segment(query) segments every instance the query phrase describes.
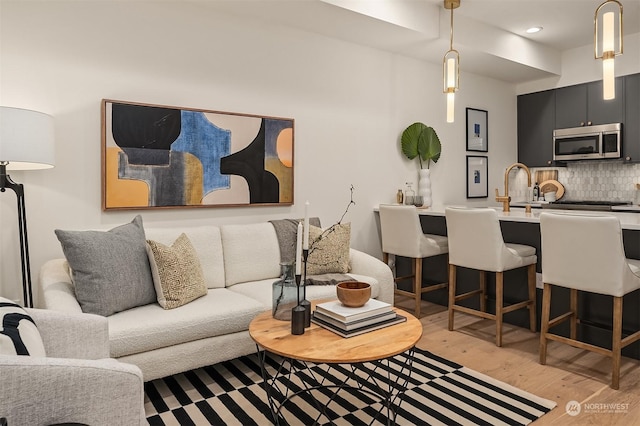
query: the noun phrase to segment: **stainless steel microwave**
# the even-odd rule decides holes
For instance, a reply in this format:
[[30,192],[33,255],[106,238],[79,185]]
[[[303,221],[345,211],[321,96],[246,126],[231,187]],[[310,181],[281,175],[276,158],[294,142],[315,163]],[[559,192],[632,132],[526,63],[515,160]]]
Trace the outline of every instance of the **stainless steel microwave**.
[[612,123],[614,124],[596,125],[573,128],[558,129],[553,131],[553,159],[557,161],[576,160],[605,159],[620,158],[622,154],[621,138],[622,134],[622,123]]

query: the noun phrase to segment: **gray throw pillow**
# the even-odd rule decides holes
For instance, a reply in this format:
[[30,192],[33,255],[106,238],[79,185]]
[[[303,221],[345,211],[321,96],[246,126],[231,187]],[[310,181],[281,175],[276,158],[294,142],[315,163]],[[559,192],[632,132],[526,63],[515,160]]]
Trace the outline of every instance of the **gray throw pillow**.
[[137,215],[131,223],[116,227],[108,231],[73,231],[55,230],[56,235],[62,246],[63,251],[72,271],[76,297],[83,312],[106,316],[135,307],[156,302],[156,296],[146,249],[146,240],[141,216]]

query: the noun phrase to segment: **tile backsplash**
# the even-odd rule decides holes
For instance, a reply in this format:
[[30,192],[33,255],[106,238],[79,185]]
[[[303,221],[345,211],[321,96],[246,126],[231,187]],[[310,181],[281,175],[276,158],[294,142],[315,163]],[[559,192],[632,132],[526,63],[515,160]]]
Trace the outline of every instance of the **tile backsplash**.
[[[564,199],[571,200],[616,201],[633,201],[636,193],[635,184],[640,182],[640,164],[626,164],[616,161],[604,162],[582,162],[568,163],[567,167],[556,168],[558,172],[558,180],[565,188]],[[532,169],[532,175],[537,170],[543,169]]]

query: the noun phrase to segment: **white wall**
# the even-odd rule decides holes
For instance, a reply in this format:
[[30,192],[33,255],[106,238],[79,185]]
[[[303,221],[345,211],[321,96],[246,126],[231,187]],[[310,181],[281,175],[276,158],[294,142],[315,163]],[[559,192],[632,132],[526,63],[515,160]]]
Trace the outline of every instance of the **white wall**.
[[[443,144],[442,158],[432,169],[435,205],[465,203],[465,106],[489,110],[489,191],[502,186],[503,170],[516,159],[516,108],[515,86],[475,75],[462,74],[454,124],[445,124],[445,104],[439,66],[305,32],[218,14],[198,5],[179,2],[0,1],[0,104],[37,110],[54,115],[56,128],[56,167],[52,170],[11,173],[15,181],[25,183],[32,267],[35,285],[39,268],[46,260],[63,255],[53,229],[108,228],[129,221],[140,212],[147,227],[259,222],[274,218],[301,217],[305,199],[311,203],[310,212],[328,225],[338,220],[349,200],[349,185],[355,185],[355,204],[346,219],[353,223],[352,246],[380,257],[377,228],[372,208],[380,202],[391,202],[407,180],[417,182],[417,163],[407,161],[398,149],[401,130],[416,120],[435,127]],[[175,106],[295,118],[295,205],[291,207],[253,207],[101,212],[100,103],[102,98]],[[14,299],[21,297],[15,199],[12,194],[0,195],[0,252],[0,295]],[[496,204],[491,196],[474,204]]]
[[[516,89],[517,94],[523,94],[584,83],[602,79],[602,61],[594,59],[593,45],[591,44],[562,52],[562,66],[561,75],[518,85]],[[624,35],[624,51],[622,55],[615,57],[615,76],[622,76],[631,74],[640,73],[640,33]]]

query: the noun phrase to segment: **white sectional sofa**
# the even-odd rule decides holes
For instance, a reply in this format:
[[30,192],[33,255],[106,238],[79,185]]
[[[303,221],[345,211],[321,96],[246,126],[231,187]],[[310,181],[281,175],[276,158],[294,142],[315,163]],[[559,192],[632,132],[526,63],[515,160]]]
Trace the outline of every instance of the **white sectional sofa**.
[[[280,276],[280,248],[275,228],[270,222],[253,224],[164,229],[144,229],[147,239],[170,245],[181,233],[185,233],[196,251],[203,270],[207,291],[206,295],[177,308],[165,310],[156,302],[118,312],[108,316],[110,355],[122,362],[133,364],[141,368],[145,382],[256,352],[256,347],[248,333],[249,322],[259,313],[272,308],[272,284]],[[45,308],[73,313],[82,313],[81,306],[76,298],[68,264],[64,258],[49,260],[41,269],[39,277],[42,304]],[[350,248],[350,267],[348,275],[357,280],[369,282],[372,286],[372,297],[392,304],[394,285],[391,270],[383,262],[365,253]],[[335,286],[329,285],[308,286],[307,295],[308,300],[335,297]]]

